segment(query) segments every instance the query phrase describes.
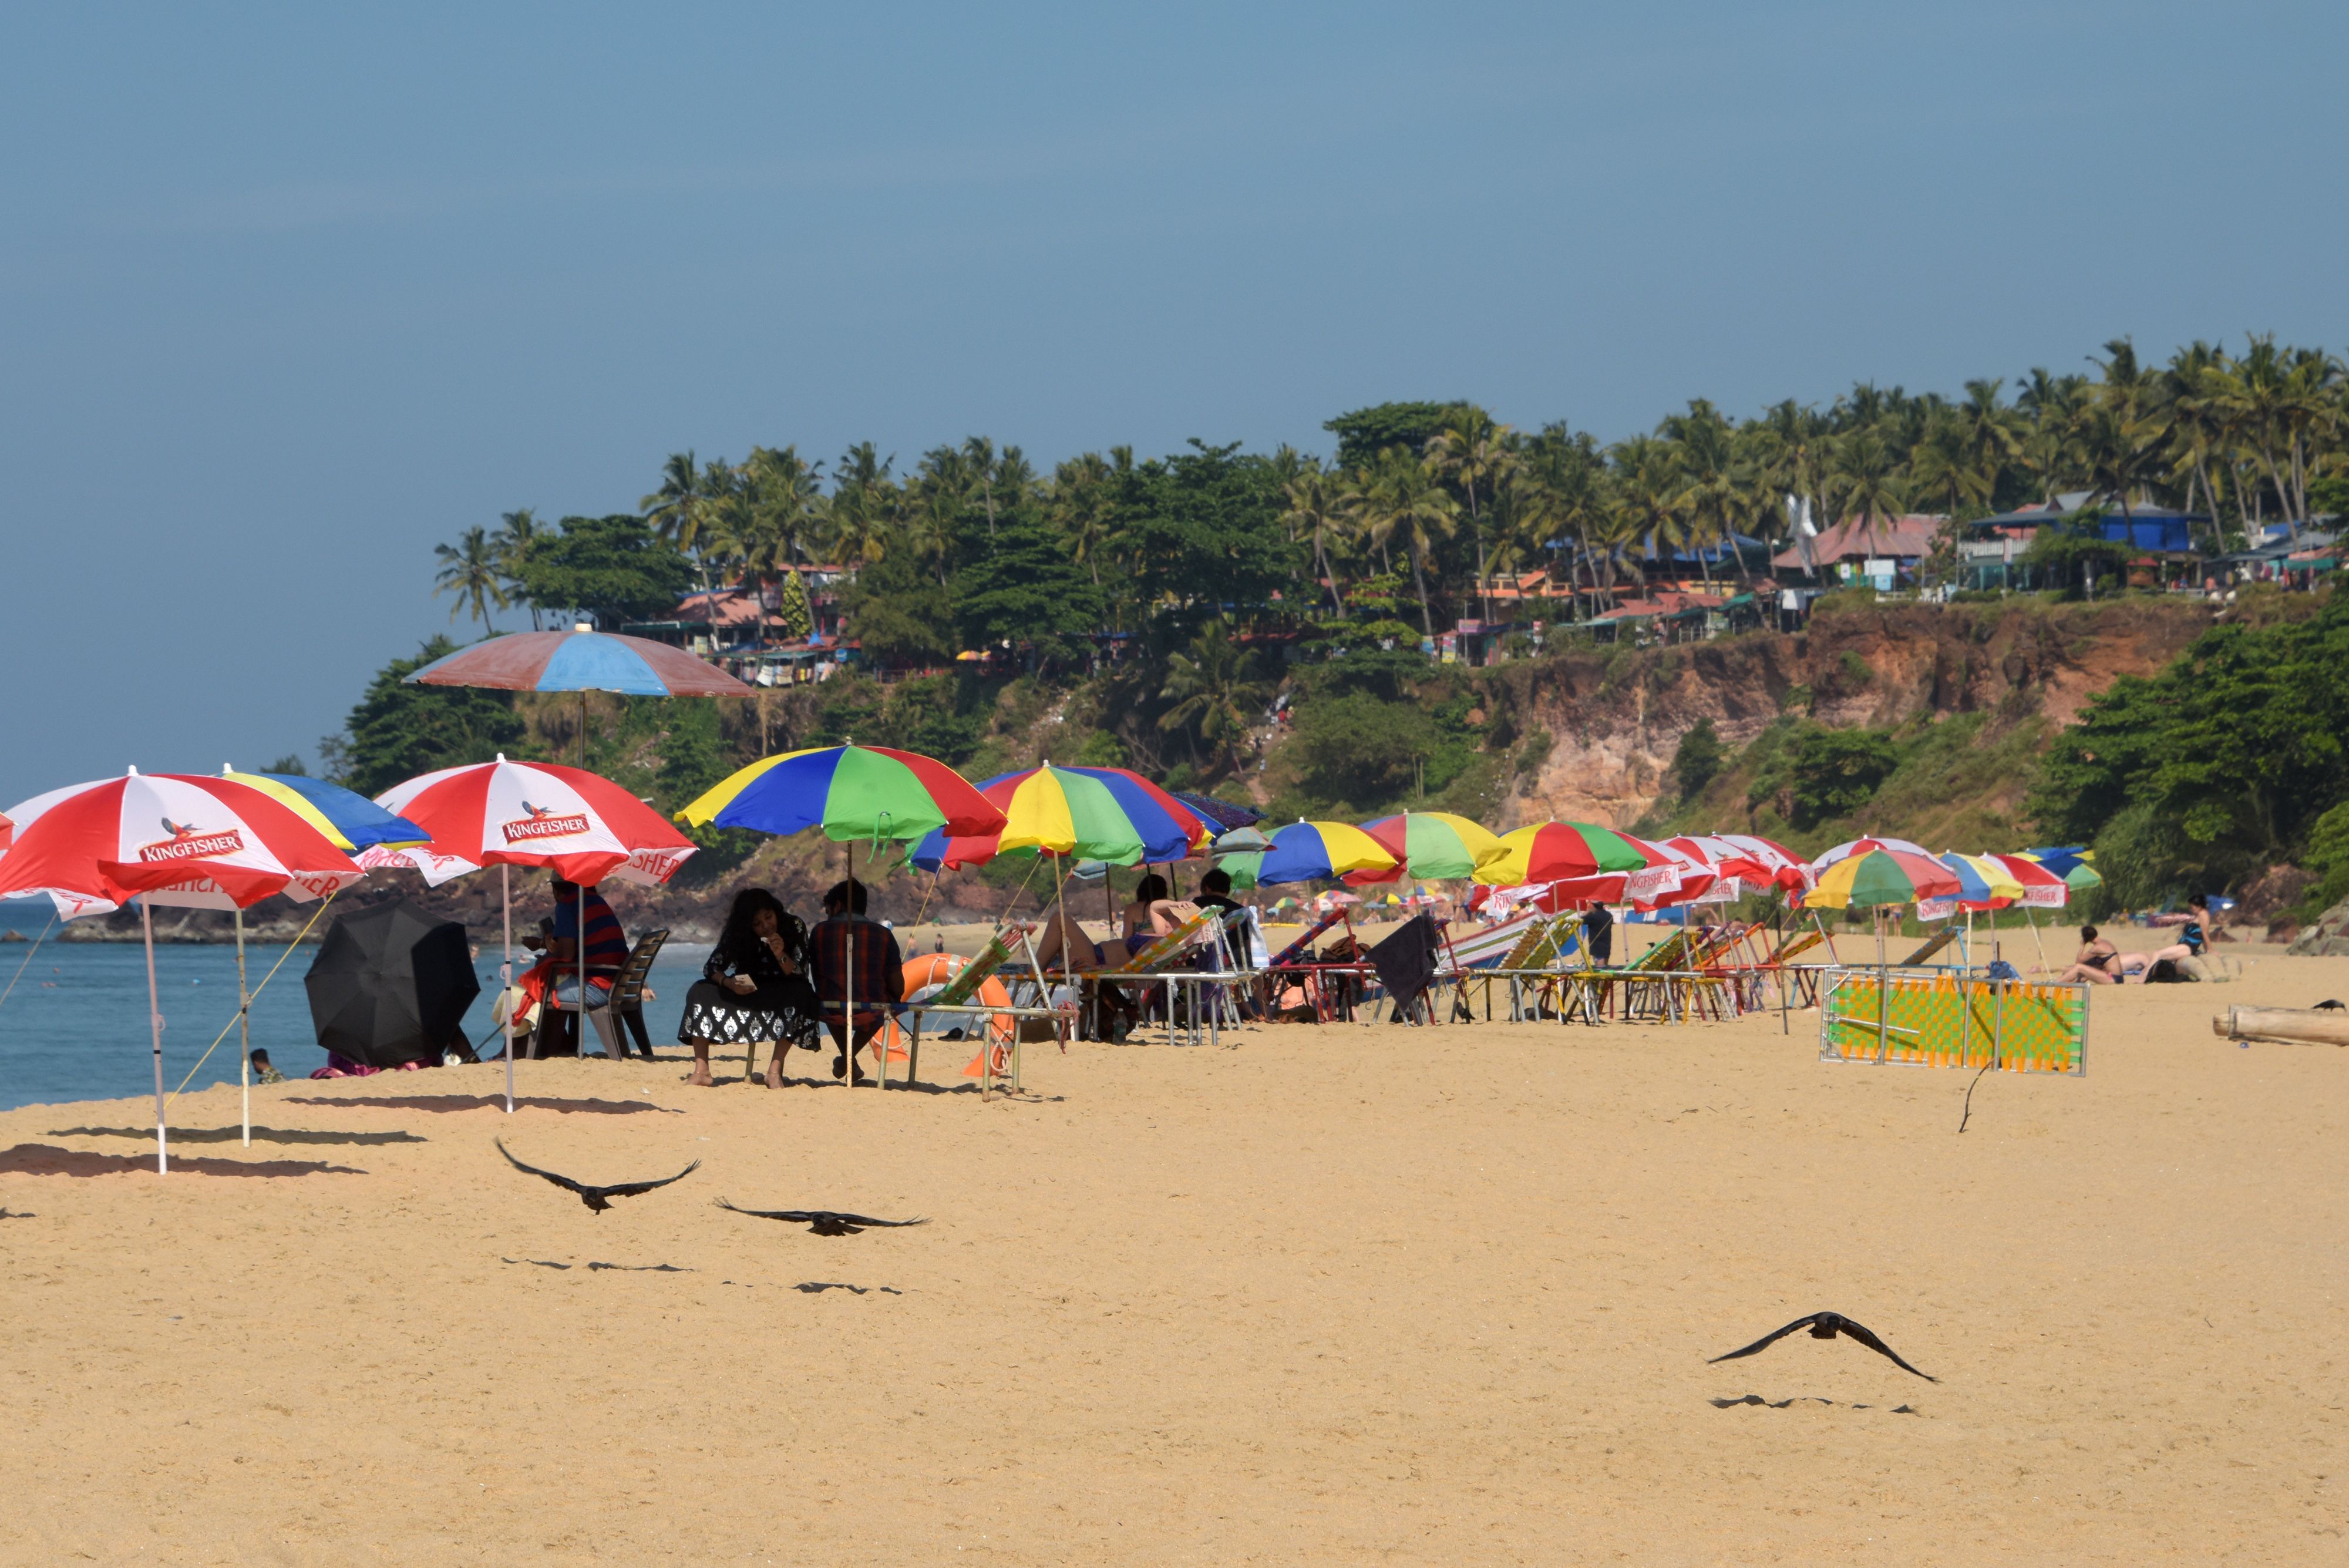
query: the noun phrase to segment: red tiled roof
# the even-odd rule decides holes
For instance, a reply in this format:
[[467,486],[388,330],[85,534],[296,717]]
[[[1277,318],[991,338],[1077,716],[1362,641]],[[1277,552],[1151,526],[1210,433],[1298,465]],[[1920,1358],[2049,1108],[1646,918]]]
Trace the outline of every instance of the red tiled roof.
[[[1849,558],[1916,558],[1928,554],[1945,517],[1914,514],[1864,522],[1854,517],[1824,530],[1810,543],[1813,558],[1822,566]],[[1802,569],[1804,563],[1799,545],[1772,556],[1773,566]]]

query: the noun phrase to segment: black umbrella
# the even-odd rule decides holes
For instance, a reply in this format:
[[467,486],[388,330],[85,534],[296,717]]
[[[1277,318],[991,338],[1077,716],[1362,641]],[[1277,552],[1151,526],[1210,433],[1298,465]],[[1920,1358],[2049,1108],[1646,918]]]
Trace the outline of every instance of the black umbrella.
[[463,925],[440,921],[405,899],[341,917],[330,928],[305,980],[316,1034],[322,1047],[366,1065],[392,1069],[411,1061],[438,1065],[445,1049],[465,1044],[462,1017],[481,990]]

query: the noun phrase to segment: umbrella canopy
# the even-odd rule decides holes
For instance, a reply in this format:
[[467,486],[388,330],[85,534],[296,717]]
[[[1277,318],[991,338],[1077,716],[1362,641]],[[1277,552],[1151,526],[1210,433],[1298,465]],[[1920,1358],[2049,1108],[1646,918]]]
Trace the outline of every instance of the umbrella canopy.
[[467,930],[458,922],[438,920],[405,899],[340,917],[330,927],[304,981],[319,1045],[365,1065],[393,1069],[412,1061],[438,1065],[446,1049],[467,1043],[462,1019],[481,989],[471,961]]
[[1175,799],[1218,829],[1234,829],[1252,826],[1263,820],[1263,814],[1250,807],[1202,794],[1177,791],[1170,792]]
[[2044,866],[2020,855],[1995,854],[1982,857],[1997,863],[2021,888],[2017,902],[2027,908],[2061,908],[2067,904],[2070,889],[2066,881]]
[[2056,876],[2067,878],[2075,868],[2093,860],[2094,851],[2083,846],[2037,846],[2023,852],[2028,858],[2044,866]]
[[1260,869],[1268,851],[1245,851],[1216,857],[1215,866],[1230,877],[1232,888],[1236,891],[1247,891],[1258,887]]
[[920,839],[936,829],[961,838],[999,834],[1007,823],[1004,813],[947,764],[914,753],[852,744],[799,751],[761,759],[730,776],[677,814],[688,824],[747,828],[781,836],[818,827],[833,840],[877,842]]
[[2004,866],[1988,857],[1971,857],[1950,851],[1935,858],[1957,877],[1961,888],[1957,895],[1959,909],[1971,911],[1991,910],[2007,907],[2022,898],[2024,888]]
[[0,865],[0,897],[47,896],[65,918],[111,912],[137,896],[157,905],[224,909],[246,908],[275,893],[305,902],[328,896],[360,880],[365,872],[315,827],[271,795],[236,781],[206,775],[131,774],[53,792],[10,808],[16,836]]
[[1906,841],[1863,839],[1832,851],[1833,860],[1823,856],[1817,883],[1802,899],[1805,908],[1868,908],[1958,898],[1961,886],[1956,875],[1929,855],[1894,846]]
[[413,823],[387,811],[357,793],[326,782],[302,775],[244,773],[224,768],[222,776],[266,793],[309,823],[338,848],[353,853],[378,846],[395,847],[423,845],[430,836]]
[[1635,846],[1626,836],[1589,824],[1555,821],[1521,827],[1499,838],[1504,853],[1479,867],[1474,879],[1491,886],[1511,886],[1529,882],[1553,882],[1617,872],[1631,873],[1660,863],[1662,857]]
[[1840,844],[1824,852],[1808,864],[1815,875],[1844,859],[1876,849],[1882,849],[1926,859],[1931,859],[1930,853],[1920,846],[1906,840],[1883,837],[1867,837]]
[[1394,880],[1407,871],[1416,878],[1467,878],[1506,853],[1500,838],[1472,820],[1454,814],[1440,812],[1406,813],[1365,823],[1362,829],[1393,857],[1398,864],[1383,873],[1358,872],[1348,879],[1353,884]]
[[1244,826],[1226,830],[1216,835],[1213,846],[1218,853],[1262,852],[1271,848],[1272,840],[1255,826]]
[[1257,886],[1271,886],[1305,881],[1342,878],[1356,871],[1389,872],[1396,866],[1395,857],[1374,837],[1349,823],[1300,820],[1278,829],[1273,836],[1273,848],[1264,854],[1255,874]]
[[569,631],[547,631],[494,636],[428,664],[407,677],[409,683],[551,692],[603,691],[639,696],[753,696],[754,689],[683,649],[647,639],[595,631],[583,624]]
[[931,870],[982,864],[1003,853],[1075,855],[1116,865],[1179,861],[1206,847],[1210,833],[1209,824],[1159,786],[1123,768],[1056,767],[1048,762],[1040,767],[1000,774],[978,785],[978,793],[1003,814],[1005,826],[997,833],[961,837],[933,828],[911,856],[914,865]]
[[501,754],[492,762],[437,771],[408,781],[377,797],[377,805],[409,819],[430,835],[425,849],[393,852],[412,856],[426,853],[477,867],[498,865],[544,867],[574,884],[594,885],[608,877],[650,887],[665,883],[697,848],[658,813],[619,785],[585,770],[554,763],[510,762]]
[[1809,873],[1799,857],[1773,841],[1752,835],[1724,834],[1678,837],[1665,841],[1668,846],[1692,853],[1714,867],[1720,875],[1756,886],[1774,886],[1793,892],[1809,886]]

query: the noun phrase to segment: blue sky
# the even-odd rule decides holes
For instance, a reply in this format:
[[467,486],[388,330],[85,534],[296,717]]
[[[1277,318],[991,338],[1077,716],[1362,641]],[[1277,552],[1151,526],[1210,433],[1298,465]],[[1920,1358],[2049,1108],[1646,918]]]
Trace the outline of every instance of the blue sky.
[[1701,395],[1741,414],[1783,396],[1825,401],[1856,379],[1954,389],[1965,377],[2070,368],[2119,333],[2149,351],[2252,328],[2343,348],[2345,122],[2337,107],[2349,10],[2338,5],[1877,5],[1023,6],[10,7],[0,21],[0,802],[133,763],[150,769],[255,765],[336,728],[370,671],[450,622],[430,594],[431,545],[523,504],[550,516],[631,506],[672,449],[738,457],[757,441],[828,455],[867,437],[901,458],[974,432],[1020,444],[1039,464],[1120,441],[1161,452],[1191,437],[1326,449],[1331,413],[1389,398],[1471,396],[1520,426],[1562,418],[1616,438]]

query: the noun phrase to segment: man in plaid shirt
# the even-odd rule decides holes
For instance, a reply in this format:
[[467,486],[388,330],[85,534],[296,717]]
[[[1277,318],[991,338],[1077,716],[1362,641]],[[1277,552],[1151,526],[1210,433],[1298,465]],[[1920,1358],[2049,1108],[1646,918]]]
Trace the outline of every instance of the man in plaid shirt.
[[[835,885],[823,898],[826,918],[810,932],[815,990],[836,1045],[843,1047],[832,1071],[834,1077],[847,1077],[856,1054],[870,1042],[888,1014],[886,1005],[902,998],[903,958],[893,931],[865,918],[866,890],[863,884],[851,878]],[[854,1044],[849,1045],[843,1013],[852,992],[855,1007]],[[851,1082],[865,1081],[859,1064]]]

